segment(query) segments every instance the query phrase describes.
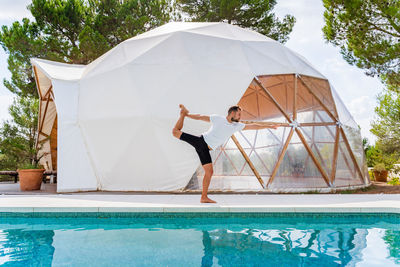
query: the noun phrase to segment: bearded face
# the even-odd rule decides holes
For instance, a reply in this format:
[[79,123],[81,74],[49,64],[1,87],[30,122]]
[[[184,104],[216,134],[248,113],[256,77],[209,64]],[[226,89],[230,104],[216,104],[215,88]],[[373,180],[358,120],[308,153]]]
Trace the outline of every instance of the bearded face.
[[232,114],[231,121],[235,122],[239,122],[241,117],[241,111],[239,110],[235,112],[232,112]]

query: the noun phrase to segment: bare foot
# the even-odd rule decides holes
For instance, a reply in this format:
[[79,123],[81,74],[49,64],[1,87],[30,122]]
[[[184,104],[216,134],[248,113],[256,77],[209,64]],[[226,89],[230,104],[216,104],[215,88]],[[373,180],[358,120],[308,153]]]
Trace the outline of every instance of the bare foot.
[[185,106],[181,104],[179,104],[179,106],[181,109],[180,114],[186,116],[189,112]]
[[201,198],[200,202],[203,203],[217,203],[217,202],[207,197],[201,197]]

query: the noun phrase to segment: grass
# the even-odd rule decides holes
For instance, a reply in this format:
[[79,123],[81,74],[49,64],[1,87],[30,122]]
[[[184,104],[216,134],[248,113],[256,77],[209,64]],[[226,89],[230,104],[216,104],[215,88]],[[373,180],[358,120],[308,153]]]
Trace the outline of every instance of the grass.
[[13,181],[14,181],[14,177],[9,175],[0,175],[0,182]]
[[297,193],[300,194],[337,194],[352,194],[360,192],[367,192],[376,189],[376,186],[374,185],[370,185],[370,186],[362,188],[356,189],[338,190],[337,190],[333,192],[325,193],[326,192],[321,192],[318,190],[312,190],[302,193]]
[[299,193],[302,194],[318,194],[322,193],[318,190],[309,190],[311,191],[307,191],[303,193]]
[[353,189],[343,190],[337,191],[337,193],[342,194],[353,194],[359,192],[366,192],[370,191],[377,188],[376,187],[375,185],[370,185],[370,186],[358,189]]

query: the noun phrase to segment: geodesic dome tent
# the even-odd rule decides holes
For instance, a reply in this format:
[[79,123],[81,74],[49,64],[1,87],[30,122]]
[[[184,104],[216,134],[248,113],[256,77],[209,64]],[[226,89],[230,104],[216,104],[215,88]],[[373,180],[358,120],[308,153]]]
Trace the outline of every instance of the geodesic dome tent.
[[[160,191],[195,190],[201,187],[202,171],[197,154],[191,146],[173,137],[171,131],[179,115],[178,103],[184,103],[192,113],[210,114],[215,113],[224,115],[229,105],[238,104],[243,108],[242,120],[275,123],[282,125],[276,130],[244,131],[237,133],[220,148],[212,152],[214,175],[210,186],[210,190],[236,190],[240,191],[277,190],[288,191],[363,186],[369,183],[360,132],[355,122],[326,78],[311,66],[306,59],[279,43],[258,33],[225,23],[202,23],[172,22],[127,40],[121,43],[88,65],[65,64],[36,58],[31,59],[41,100],[41,107],[37,143],[44,143],[42,153],[48,153],[42,159],[44,166],[57,171],[58,178],[57,191],[113,190],[118,191]],[[200,134],[208,129],[209,123],[186,119],[183,131]]]

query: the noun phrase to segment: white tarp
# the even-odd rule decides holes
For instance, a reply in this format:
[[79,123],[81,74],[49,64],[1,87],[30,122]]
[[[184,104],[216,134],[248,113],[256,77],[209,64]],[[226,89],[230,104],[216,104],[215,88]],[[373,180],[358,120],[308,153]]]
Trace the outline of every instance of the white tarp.
[[[32,64],[38,67],[41,71],[52,83],[58,117],[58,154],[57,161],[58,183],[57,192],[88,190],[151,191],[177,190],[185,187],[200,163],[194,149],[172,136],[172,129],[179,115],[178,104],[184,103],[192,113],[210,114],[214,113],[225,114],[228,107],[237,103],[255,76],[259,75],[295,73],[326,79],[302,57],[279,43],[258,33],[225,23],[200,23],[172,22],[123,42],[87,66],[65,64],[38,59],[32,59]],[[196,134],[208,129],[208,123],[187,119],[183,130]]]

